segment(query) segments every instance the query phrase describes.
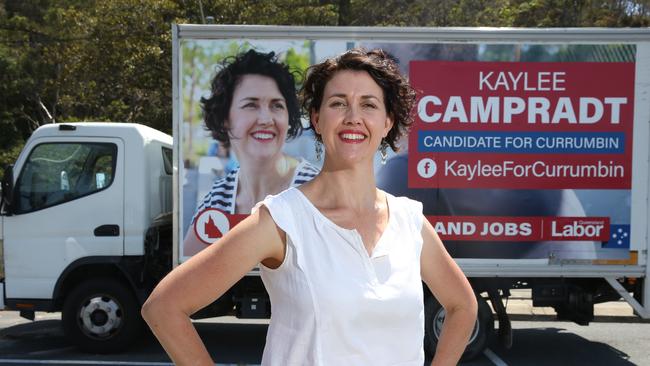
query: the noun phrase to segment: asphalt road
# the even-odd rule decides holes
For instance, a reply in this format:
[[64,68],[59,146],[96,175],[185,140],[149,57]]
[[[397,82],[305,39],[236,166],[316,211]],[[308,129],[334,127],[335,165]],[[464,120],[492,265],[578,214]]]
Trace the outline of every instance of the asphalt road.
[[[506,351],[494,343],[480,358],[461,365],[605,365],[609,366],[628,365],[650,365],[650,323],[634,322],[617,322],[609,318],[607,322],[595,322],[585,328],[572,323],[543,320],[531,321],[514,321],[514,347]],[[169,365],[170,361],[151,334],[147,335],[127,352],[115,355],[98,355],[81,353],[65,341],[61,328],[60,314],[37,313],[36,321],[30,322],[18,317],[17,312],[0,312],[0,365],[99,365]],[[260,363],[268,321],[243,321],[231,318],[216,318],[196,323],[197,329],[206,343],[213,358],[220,365],[255,365]]]

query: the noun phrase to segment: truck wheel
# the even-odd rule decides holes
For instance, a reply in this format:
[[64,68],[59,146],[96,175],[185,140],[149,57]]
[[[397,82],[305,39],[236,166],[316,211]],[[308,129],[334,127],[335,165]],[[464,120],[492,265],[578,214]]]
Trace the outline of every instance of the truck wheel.
[[84,351],[94,353],[107,353],[118,352],[133,344],[140,334],[143,328],[143,324],[138,303],[129,288],[114,279],[103,278],[90,280],[81,283],[70,292],[65,300],[62,312],[62,321],[65,334],[69,341]]
[[[487,345],[488,339],[494,330],[494,320],[492,312],[486,301],[481,296],[477,296],[478,307],[478,311],[476,323],[462,357],[464,361],[470,360],[476,357],[483,352]],[[425,297],[425,331],[424,348],[427,356],[432,357],[435,353],[436,348],[442,329],[446,314],[445,310],[433,295]]]

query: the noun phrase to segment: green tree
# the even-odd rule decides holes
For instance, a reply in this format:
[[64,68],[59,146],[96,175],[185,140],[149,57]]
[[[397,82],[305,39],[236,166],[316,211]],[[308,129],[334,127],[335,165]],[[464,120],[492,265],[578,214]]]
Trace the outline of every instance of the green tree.
[[[210,16],[219,24],[396,26],[502,26],[525,27],[645,27],[650,25],[650,0],[384,0],[379,4],[373,0],[102,0],[0,0],[0,152],[0,174],[5,163],[14,161],[24,142],[37,127],[45,123],[84,120],[140,122],[166,132],[171,132],[172,99],[171,72],[171,23],[201,23]],[[299,55],[287,54],[285,58],[299,69],[306,67]],[[598,50],[612,55],[626,53],[627,49]],[[541,50],[531,48],[521,54],[521,60]],[[560,50],[568,60],[577,57],[572,50]],[[186,118],[196,119],[199,111],[193,111]],[[215,61],[205,59],[207,65]]]
[[2,81],[0,88],[0,147],[4,152],[0,158],[0,165],[13,161],[25,140],[37,127],[45,123],[83,120],[140,122],[166,132],[171,132],[171,22],[185,22],[177,2],[169,0],[115,0],[111,2],[71,0],[26,0],[0,2],[0,69]]
[[650,10],[648,0],[515,0],[511,0],[511,7],[512,25],[518,27],[644,27],[650,25]]

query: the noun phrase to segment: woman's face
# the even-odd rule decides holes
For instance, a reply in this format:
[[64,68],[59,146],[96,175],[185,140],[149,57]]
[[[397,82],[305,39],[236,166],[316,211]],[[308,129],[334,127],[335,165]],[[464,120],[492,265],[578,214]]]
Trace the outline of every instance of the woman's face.
[[316,130],[322,137],[328,159],[343,162],[353,162],[367,160],[371,161],[381,141],[388,133],[393,124],[392,119],[388,116],[385,106],[383,89],[364,71],[343,70],[336,73],[326,85],[324,90],[322,103],[318,112],[312,113],[312,121]]
[[231,134],[230,143],[239,160],[262,160],[274,157],[281,151],[288,131],[288,112],[286,102],[273,78],[261,75],[249,74],[242,77],[235,88],[228,118],[226,124]]

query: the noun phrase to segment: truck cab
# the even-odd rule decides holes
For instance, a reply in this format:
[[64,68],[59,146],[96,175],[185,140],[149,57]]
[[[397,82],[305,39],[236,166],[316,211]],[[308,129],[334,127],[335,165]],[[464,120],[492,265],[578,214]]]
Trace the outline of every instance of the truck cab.
[[[122,348],[136,337],[142,327],[138,309],[156,280],[152,278],[152,268],[159,268],[158,273],[171,269],[171,242],[166,256],[152,256],[151,251],[160,249],[159,236],[151,236],[151,229],[164,214],[172,211],[172,137],[142,125],[126,123],[66,123],[43,126],[33,133],[13,167],[6,170],[3,182],[0,230],[0,309],[17,310],[26,318],[33,319],[35,311],[61,311],[65,333],[74,342],[89,351],[108,352]],[[169,266],[156,262],[152,258],[169,262]]]

